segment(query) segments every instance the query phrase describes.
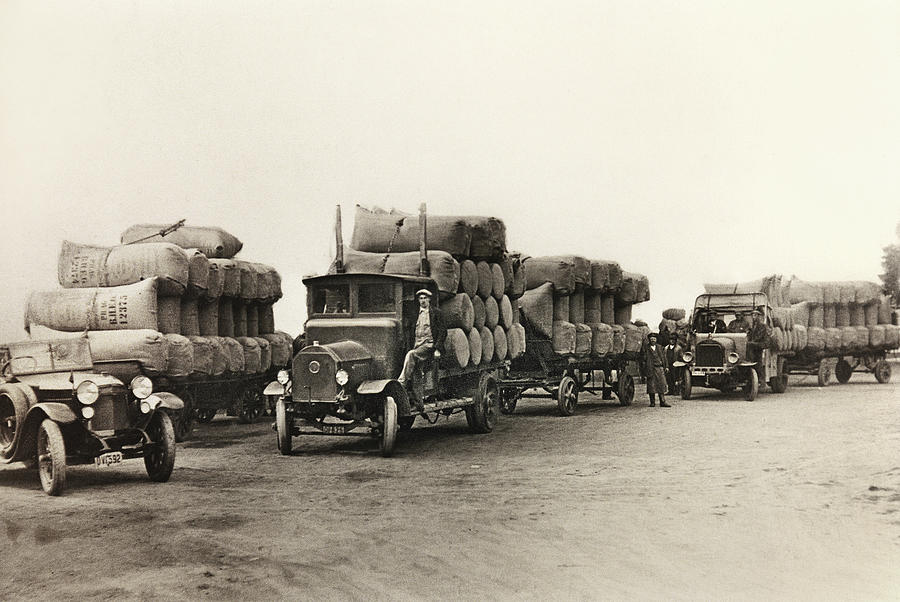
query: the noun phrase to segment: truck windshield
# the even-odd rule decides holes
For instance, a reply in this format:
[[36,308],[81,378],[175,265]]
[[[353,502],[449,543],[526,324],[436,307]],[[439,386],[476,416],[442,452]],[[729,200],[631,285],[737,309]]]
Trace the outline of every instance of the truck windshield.
[[346,284],[316,287],[312,289],[312,313],[339,314],[346,314],[350,312],[349,293],[349,285]]
[[358,288],[358,309],[359,313],[394,313],[396,308],[395,301],[395,287],[393,283],[369,283],[367,284],[360,284]]

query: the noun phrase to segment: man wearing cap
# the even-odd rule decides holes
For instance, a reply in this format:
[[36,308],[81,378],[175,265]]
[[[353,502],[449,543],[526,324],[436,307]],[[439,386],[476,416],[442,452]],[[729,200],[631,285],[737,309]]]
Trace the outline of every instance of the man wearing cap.
[[751,314],[752,322],[750,328],[747,333],[747,357],[749,361],[757,362],[756,370],[762,380],[762,353],[763,349],[767,348],[769,341],[769,333],[768,328],[762,319],[762,314],[758,309],[754,309]]
[[670,407],[670,404],[666,403],[664,396],[667,387],[665,374],[666,364],[665,354],[663,348],[657,344],[658,340],[658,335],[652,332],[647,335],[648,342],[644,350],[644,367],[647,379],[647,390],[650,400],[650,406],[655,406],[655,396],[658,395],[660,403],[660,407]]
[[436,349],[442,351],[447,332],[443,317],[440,312],[430,306],[432,292],[426,289],[421,289],[415,293],[419,304],[419,311],[415,326],[412,349],[406,353],[401,374],[397,380],[405,387],[411,385],[413,376],[420,363],[432,359]]
[[728,325],[727,330],[730,333],[745,333],[748,329],[744,316],[742,312],[736,312],[735,319],[731,321]]
[[709,314],[706,329],[706,333],[721,333],[726,332],[727,327],[724,321],[719,316],[718,312],[712,310]]

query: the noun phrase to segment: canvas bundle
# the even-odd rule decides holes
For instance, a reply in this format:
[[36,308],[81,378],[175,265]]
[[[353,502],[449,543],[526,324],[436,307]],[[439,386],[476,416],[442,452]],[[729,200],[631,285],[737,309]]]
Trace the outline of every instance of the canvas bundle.
[[52,329],[64,331],[149,329],[159,331],[157,293],[157,281],[155,277],[133,284],[103,288],[81,288],[32,293],[26,302],[25,324],[40,324]]
[[463,368],[468,365],[470,358],[470,349],[468,337],[462,329],[456,328],[448,329],[441,360],[446,365],[453,368]]
[[622,283],[623,272],[619,264],[615,261],[599,260],[591,261],[591,287],[603,293],[614,293],[618,291]]
[[167,342],[168,355],[166,371],[166,376],[173,378],[186,378],[193,372],[194,350],[193,344],[187,337],[177,334],[164,334]]
[[524,321],[534,333],[535,336],[548,339],[552,338],[554,305],[553,288],[551,284],[547,283],[528,291],[520,298],[520,312]]
[[564,321],[554,321],[553,326],[552,347],[554,352],[558,354],[565,355],[574,354],[576,346],[576,329],[574,324]]
[[676,321],[682,319],[684,319],[686,314],[685,309],[681,308],[667,308],[662,313],[662,317],[667,320],[671,320]]
[[[123,361],[134,361],[139,364],[143,373],[149,376],[165,375],[168,361],[168,343],[164,335],[154,329],[134,329],[130,330],[87,331],[92,357],[95,363]],[[35,324],[30,326],[30,337],[35,340],[48,340],[83,336],[84,332],[63,332]]]
[[[191,297],[206,296],[209,286],[209,261],[207,257],[197,249],[184,249],[183,251],[188,262],[188,287],[184,294]],[[137,247],[148,245],[135,245]]]
[[493,330],[494,356],[497,360],[506,360],[508,353],[508,342],[506,332],[502,326],[497,325]]
[[122,286],[157,277],[159,293],[166,295],[181,295],[189,283],[189,263],[184,251],[175,245],[164,243],[145,245],[129,245],[110,247],[92,246],[63,241],[58,260],[58,278],[60,285],[66,288],[88,288]]
[[[421,261],[418,252],[376,253],[368,253],[357,250],[347,249],[344,254],[344,265],[346,273],[378,273],[408,275],[420,275]],[[428,252],[428,258],[431,272],[430,276],[436,283],[440,293],[445,296],[456,294],[460,284],[460,266],[448,253],[439,251]]]
[[[531,257],[525,262],[526,270],[526,289],[531,290],[547,283],[551,283],[557,295],[568,295],[575,291],[577,280],[574,256],[552,256],[550,257]],[[586,278],[582,274],[582,279]]]
[[188,339],[192,346],[192,352],[193,356],[191,376],[195,378],[207,378],[216,375],[215,370],[216,365],[215,362],[216,351],[213,343],[209,338],[200,336],[189,336]]
[[601,357],[613,352],[613,331],[612,327],[606,324],[601,323],[597,324],[590,324],[592,331],[592,354]]
[[576,335],[575,354],[581,356],[585,356],[590,354],[592,349],[592,330],[589,325],[582,323],[575,323]]
[[232,258],[242,249],[241,241],[221,228],[213,227],[201,227],[183,226],[167,234],[163,238],[159,233],[169,224],[140,224],[129,227],[121,236],[122,244],[136,243],[145,244],[159,242],[167,242],[186,249],[196,248],[208,258]]
[[210,269],[218,271],[221,282],[221,295],[232,297],[238,297],[241,292],[241,273],[235,261],[230,259],[217,259],[209,258]]
[[480,331],[473,328],[468,331],[467,335],[469,343],[470,354],[470,363],[473,365],[478,365],[482,362],[483,346]]
[[474,323],[474,308],[471,299],[467,294],[459,293],[449,299],[441,304],[441,310],[445,318],[447,327],[450,328],[461,328],[467,333],[472,330]]

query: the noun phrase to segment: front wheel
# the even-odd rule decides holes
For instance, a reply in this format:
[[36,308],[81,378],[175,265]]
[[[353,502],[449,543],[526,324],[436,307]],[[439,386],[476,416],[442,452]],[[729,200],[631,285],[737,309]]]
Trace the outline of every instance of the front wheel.
[[618,381],[617,394],[620,406],[630,406],[634,398],[635,390],[634,380],[632,376],[624,372],[624,370],[620,370],[618,376]]
[[491,375],[483,374],[474,397],[474,404],[464,408],[468,425],[472,431],[479,433],[489,433],[494,429],[499,402],[499,388],[495,378]]
[[690,369],[687,366],[684,370],[684,373],[682,381],[681,394],[682,399],[687,400],[691,400],[692,388],[692,378]]
[[155,482],[168,482],[174,467],[175,457],[175,436],[173,424],[167,413],[158,410],[151,419],[146,431],[151,441],[145,446],[144,457],[145,468],[151,480]]
[[66,477],[66,455],[64,439],[57,423],[49,419],[44,419],[40,425],[37,440],[37,458],[39,475],[42,488],[47,495],[54,496],[60,495],[65,487]]
[[578,399],[578,388],[575,380],[570,376],[567,375],[563,377],[557,390],[557,395],[558,409],[561,416],[570,416],[574,414]]
[[875,376],[878,382],[884,384],[888,383],[891,378],[891,366],[887,361],[882,359],[875,364],[874,371]]
[[835,375],[839,383],[844,384],[850,380],[853,370],[853,368],[846,360],[842,358],[837,363],[835,367]]
[[292,450],[292,439],[291,426],[288,420],[285,403],[283,399],[278,399],[275,406],[276,428],[277,448],[282,455],[290,455]]
[[748,382],[743,386],[744,398],[748,401],[754,401],[758,393],[759,387],[759,379],[756,370],[751,368],[749,371],[749,375]]
[[392,397],[385,397],[384,404],[382,430],[380,440],[380,452],[383,457],[388,457],[392,455],[395,446],[398,428],[398,413],[396,403]]

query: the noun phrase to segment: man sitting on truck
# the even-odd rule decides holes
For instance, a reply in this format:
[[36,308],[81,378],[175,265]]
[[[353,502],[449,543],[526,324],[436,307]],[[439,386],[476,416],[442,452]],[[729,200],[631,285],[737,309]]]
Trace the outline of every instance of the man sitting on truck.
[[743,333],[747,332],[748,328],[746,321],[742,312],[736,312],[735,319],[731,321],[728,325],[727,330],[730,333]]
[[762,378],[762,351],[768,347],[769,339],[769,333],[768,328],[762,319],[762,314],[758,309],[754,309],[751,314],[752,318],[751,326],[747,334],[747,359],[752,362],[757,362],[756,370],[761,380]]
[[406,353],[401,374],[397,380],[406,388],[410,388],[416,371],[422,363],[433,359],[435,350],[442,350],[447,334],[447,330],[442,314],[430,305],[432,294],[428,289],[421,289],[415,293],[419,304],[419,311],[415,326],[413,345],[411,350]]

